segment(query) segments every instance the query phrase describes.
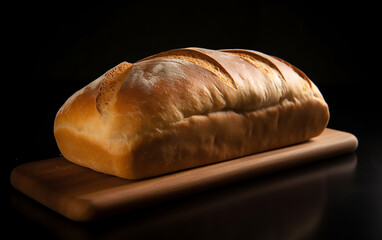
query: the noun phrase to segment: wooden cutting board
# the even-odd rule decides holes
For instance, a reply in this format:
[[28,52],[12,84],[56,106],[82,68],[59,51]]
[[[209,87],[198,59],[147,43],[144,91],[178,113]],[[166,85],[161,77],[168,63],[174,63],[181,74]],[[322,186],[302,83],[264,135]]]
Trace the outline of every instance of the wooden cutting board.
[[243,179],[302,164],[354,151],[357,147],[358,142],[356,137],[349,133],[331,129],[327,129],[319,136],[303,143],[218,163],[144,180],[133,181],[107,175],[73,164],[62,157],[27,163],[16,167],[11,174],[11,183],[15,188],[46,206],[73,220],[80,221],[88,221],[134,209],[212,188]]

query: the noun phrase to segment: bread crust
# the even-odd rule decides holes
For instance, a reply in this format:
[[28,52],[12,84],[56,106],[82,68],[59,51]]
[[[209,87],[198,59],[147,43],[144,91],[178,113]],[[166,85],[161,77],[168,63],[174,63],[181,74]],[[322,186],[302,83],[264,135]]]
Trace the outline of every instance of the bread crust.
[[204,49],[189,48],[168,51],[142,60],[134,64],[122,63],[109,71],[70,97],[57,114],[54,128],[54,132],[59,149],[65,158],[80,165],[105,173],[129,179],[141,179],[221,161],[302,142],[318,135],[325,129],[329,119],[328,107],[318,89],[305,74],[285,61],[258,52],[247,50],[230,50],[216,51]]

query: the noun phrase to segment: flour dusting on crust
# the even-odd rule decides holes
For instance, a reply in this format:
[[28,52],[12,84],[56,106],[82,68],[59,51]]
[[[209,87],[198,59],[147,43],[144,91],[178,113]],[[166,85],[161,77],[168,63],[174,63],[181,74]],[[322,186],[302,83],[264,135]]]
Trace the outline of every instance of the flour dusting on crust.
[[162,59],[156,64],[152,64],[152,61],[149,62],[145,61],[134,64],[131,72],[127,80],[127,84],[131,87],[138,87],[142,89],[147,93],[150,93],[157,83],[161,81],[178,81],[183,79],[187,76],[182,69],[185,64],[191,64],[188,62],[183,60],[175,59]]

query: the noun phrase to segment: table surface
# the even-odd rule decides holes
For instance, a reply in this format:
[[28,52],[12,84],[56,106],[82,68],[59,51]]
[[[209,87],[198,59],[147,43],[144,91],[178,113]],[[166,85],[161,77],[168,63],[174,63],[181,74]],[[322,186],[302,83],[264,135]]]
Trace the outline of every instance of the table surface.
[[[37,235],[53,238],[88,239],[143,239],[150,238],[183,239],[332,239],[382,239],[382,151],[381,128],[372,129],[367,125],[361,123],[365,120],[353,117],[351,123],[346,124],[352,113],[348,108],[332,114],[337,118],[328,126],[339,129],[342,125],[345,130],[353,133],[359,138],[359,146],[355,153],[345,155],[251,179],[190,196],[134,211],[100,221],[88,223],[79,223],[68,220],[9,187],[9,206],[7,206],[8,220],[6,224],[12,232],[12,236],[19,237]],[[375,119],[368,123],[377,125],[379,120]]]

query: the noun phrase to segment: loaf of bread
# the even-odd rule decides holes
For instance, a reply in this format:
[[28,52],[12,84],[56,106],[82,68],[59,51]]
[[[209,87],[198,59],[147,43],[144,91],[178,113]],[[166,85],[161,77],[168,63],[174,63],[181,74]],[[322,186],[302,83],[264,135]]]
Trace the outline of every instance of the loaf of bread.
[[302,142],[320,134],[327,125],[329,117],[328,107],[317,87],[308,78],[304,73],[285,61],[256,51],[246,50],[211,50],[199,48],[186,48],[167,51],[148,57],[133,64],[125,62],[118,65],[71,96],[59,110],[55,119],[54,132],[59,149],[65,158],[74,163],[105,173],[129,179],[141,179],[217,162]]

